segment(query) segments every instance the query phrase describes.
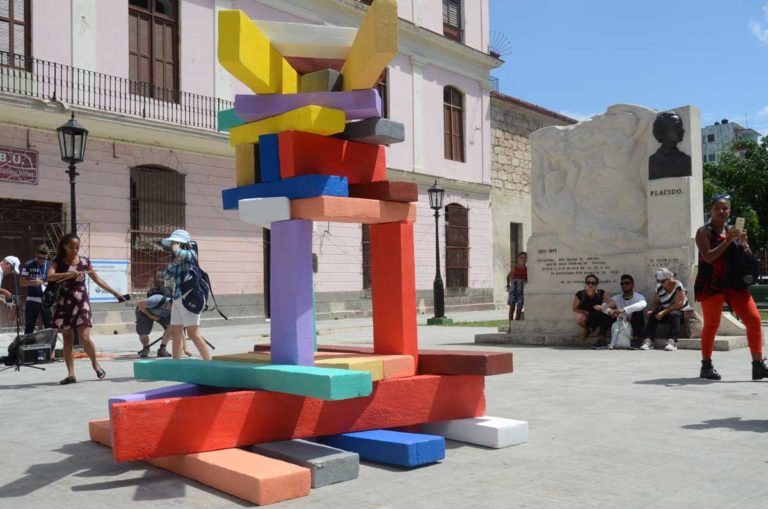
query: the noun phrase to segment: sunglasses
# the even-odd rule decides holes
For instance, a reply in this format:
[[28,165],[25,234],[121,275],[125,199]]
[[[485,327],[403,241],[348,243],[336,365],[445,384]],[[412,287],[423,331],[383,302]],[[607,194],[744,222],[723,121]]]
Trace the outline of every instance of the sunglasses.
[[598,284],[598,282],[596,281],[588,281],[584,283],[588,286],[597,286]]
[[620,284],[620,285],[624,286],[622,285],[630,285],[633,283],[630,281],[621,281]]
[[669,278],[665,278],[667,279],[658,279],[655,281],[659,284],[662,284],[669,280]]

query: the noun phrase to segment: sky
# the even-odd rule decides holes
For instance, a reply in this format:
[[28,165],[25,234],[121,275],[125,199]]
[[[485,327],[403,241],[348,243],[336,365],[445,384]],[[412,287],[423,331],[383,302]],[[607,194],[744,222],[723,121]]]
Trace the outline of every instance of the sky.
[[500,80],[500,92],[578,119],[583,119],[605,111],[609,105],[620,103],[636,104],[662,110],[690,104],[701,109],[702,127],[725,118],[768,135],[768,0],[489,0],[492,38],[505,39],[508,53],[501,57],[506,63],[491,73]]

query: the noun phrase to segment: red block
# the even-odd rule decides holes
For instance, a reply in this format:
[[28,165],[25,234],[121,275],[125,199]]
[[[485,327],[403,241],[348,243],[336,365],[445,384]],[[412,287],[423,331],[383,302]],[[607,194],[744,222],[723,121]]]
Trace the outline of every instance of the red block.
[[371,285],[373,324],[374,352],[378,354],[414,355],[414,362],[418,361],[418,346],[416,312],[416,298],[413,223],[385,223],[370,226]]
[[296,131],[286,131],[278,134],[280,169],[281,179],[304,175],[317,174],[347,177],[349,184],[354,184],[386,180],[386,162],[384,148],[380,146],[343,140]]
[[200,396],[112,404],[110,412],[113,454],[116,461],[129,461],[231,448],[266,442],[403,426],[485,415],[484,378],[479,376],[441,376],[425,375],[374,382],[371,396],[345,400],[329,401],[267,391],[240,391]]
[[417,184],[408,182],[382,181],[349,185],[349,197],[373,199],[385,201],[408,202],[418,202],[418,188]]

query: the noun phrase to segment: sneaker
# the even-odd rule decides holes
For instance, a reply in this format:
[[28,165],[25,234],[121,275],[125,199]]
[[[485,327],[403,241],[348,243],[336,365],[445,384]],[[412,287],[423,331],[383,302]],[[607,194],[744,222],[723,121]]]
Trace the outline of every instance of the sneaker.
[[172,353],[167,352],[166,347],[162,346],[158,348],[157,355],[158,358],[163,357],[172,357]]
[[140,358],[144,358],[148,357],[150,350],[148,346],[144,346],[138,353],[138,354]]
[[677,341],[673,339],[668,339],[666,344],[665,347],[665,351],[677,351],[678,349],[677,345]]
[[768,378],[768,366],[765,365],[765,360],[767,359],[763,359],[759,361],[752,361],[752,380],[759,380],[764,378]]
[[592,347],[592,349],[598,350],[607,349],[608,345],[605,339],[606,338],[598,338],[598,339]]
[[653,349],[655,348],[654,343],[650,338],[646,338],[645,340],[644,338],[642,345],[640,346],[640,350],[648,350]]
[[715,380],[721,380],[721,376],[713,366],[711,360],[702,360],[701,364],[702,364],[700,371],[700,378],[704,379]]

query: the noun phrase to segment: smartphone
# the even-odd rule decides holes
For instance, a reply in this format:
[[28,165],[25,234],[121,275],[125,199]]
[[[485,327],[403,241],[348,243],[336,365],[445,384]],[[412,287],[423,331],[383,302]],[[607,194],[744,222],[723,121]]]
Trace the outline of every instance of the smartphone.
[[735,221],[734,226],[735,229],[740,231],[744,231],[744,225],[745,219],[742,217],[737,217]]
[[121,299],[119,299],[119,302],[123,302],[127,301],[131,299],[131,295],[129,294],[125,294],[121,296]]

